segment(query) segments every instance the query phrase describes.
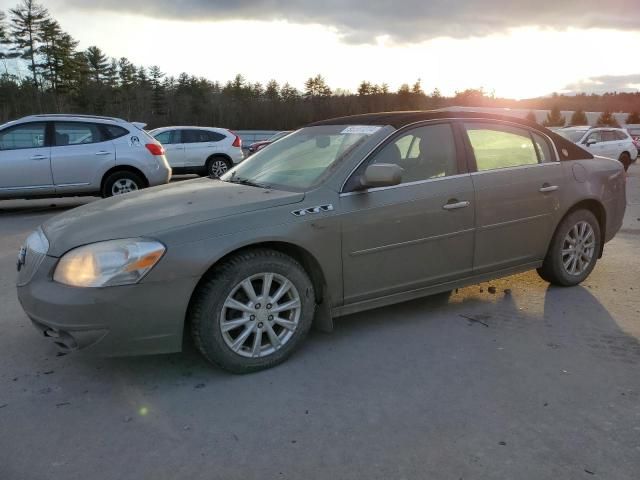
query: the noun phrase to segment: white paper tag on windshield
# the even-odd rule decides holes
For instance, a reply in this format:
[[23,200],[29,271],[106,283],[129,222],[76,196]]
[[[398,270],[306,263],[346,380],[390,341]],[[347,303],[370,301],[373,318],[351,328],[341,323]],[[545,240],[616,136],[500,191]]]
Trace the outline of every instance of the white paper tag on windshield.
[[376,132],[382,128],[381,126],[363,125],[354,125],[347,127],[341,131],[341,134],[359,134],[370,135]]

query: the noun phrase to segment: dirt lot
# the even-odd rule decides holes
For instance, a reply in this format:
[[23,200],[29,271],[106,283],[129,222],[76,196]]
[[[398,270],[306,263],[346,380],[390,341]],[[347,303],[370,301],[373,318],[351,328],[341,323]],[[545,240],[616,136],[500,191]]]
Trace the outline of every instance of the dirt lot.
[[605,255],[583,286],[567,289],[551,288],[533,272],[459,290],[449,299],[435,298],[415,301],[339,319],[333,335],[313,333],[300,353],[278,368],[247,376],[232,376],[208,365],[190,347],[182,354],[123,359],[98,359],[81,355],[57,356],[51,345],[37,335],[18,305],[14,288],[16,252],[27,234],[47,217],[92,199],[0,202],[0,480],[90,479],[351,479],[579,479],[638,480],[640,471],[640,165],[631,166],[627,214],[623,230],[605,247]]

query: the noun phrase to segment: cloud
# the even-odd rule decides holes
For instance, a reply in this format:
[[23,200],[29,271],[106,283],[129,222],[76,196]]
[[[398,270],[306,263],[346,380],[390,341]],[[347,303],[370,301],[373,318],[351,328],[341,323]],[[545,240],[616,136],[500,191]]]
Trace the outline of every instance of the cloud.
[[563,89],[562,93],[572,94],[577,93],[593,93],[600,94],[610,92],[637,92],[640,88],[640,73],[628,75],[604,75],[587,78],[568,85]]
[[200,20],[218,21],[223,20],[283,20],[306,24],[320,24],[337,28],[346,41],[357,43],[372,42],[378,36],[386,35],[398,42],[416,42],[442,36],[461,38],[486,35],[517,27],[536,26],[563,29],[568,27],[583,28],[605,28],[627,30],[640,30],[640,10],[636,0],[528,0],[482,0],[403,0],[396,2],[385,0],[139,0],[100,0],[89,2],[85,0],[57,0],[69,8],[134,13],[156,18],[193,21]]

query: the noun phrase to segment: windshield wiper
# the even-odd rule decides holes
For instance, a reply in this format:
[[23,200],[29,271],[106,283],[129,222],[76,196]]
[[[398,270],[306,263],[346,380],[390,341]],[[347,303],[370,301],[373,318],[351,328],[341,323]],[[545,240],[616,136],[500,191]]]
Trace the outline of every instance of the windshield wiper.
[[236,178],[233,174],[232,177],[227,181],[230,183],[242,184],[243,185],[252,186],[260,188],[269,188],[269,186],[267,185],[255,182],[247,178],[237,177]]

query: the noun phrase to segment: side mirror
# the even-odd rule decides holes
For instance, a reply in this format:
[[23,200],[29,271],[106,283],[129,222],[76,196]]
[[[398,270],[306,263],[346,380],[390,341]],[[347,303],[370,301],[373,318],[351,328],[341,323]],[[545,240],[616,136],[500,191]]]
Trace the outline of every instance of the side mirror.
[[362,189],[397,185],[401,183],[403,170],[400,166],[393,164],[374,164],[367,167],[360,179],[360,185]]
[[585,143],[586,146],[591,146],[597,143],[598,143],[596,139],[588,139]]

